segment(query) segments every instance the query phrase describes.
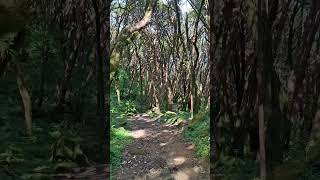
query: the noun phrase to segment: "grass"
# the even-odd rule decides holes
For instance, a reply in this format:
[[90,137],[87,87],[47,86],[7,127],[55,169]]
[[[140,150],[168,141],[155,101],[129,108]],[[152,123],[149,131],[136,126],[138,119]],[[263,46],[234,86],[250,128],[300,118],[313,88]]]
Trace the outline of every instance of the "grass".
[[122,159],[122,155],[124,150],[127,145],[131,143],[132,139],[132,137],[130,133],[122,127],[118,128],[112,128],[111,131],[111,172],[113,176],[116,173],[120,166]]
[[123,153],[127,145],[129,145],[132,141],[132,137],[129,131],[125,129],[127,126],[127,119],[131,116],[135,115],[137,113],[136,104],[131,101],[124,101],[119,104],[113,101],[111,104],[112,109],[111,112],[111,125],[112,123],[111,133],[111,176],[114,176],[117,172],[121,164],[122,160]]
[[209,126],[210,128],[209,121],[209,113],[207,112],[199,112],[199,113],[195,115],[193,119],[189,121],[188,125],[184,131],[183,133],[186,140],[191,142],[195,144],[196,150],[197,155],[204,159],[209,159],[210,147],[210,141],[209,136],[210,138]]

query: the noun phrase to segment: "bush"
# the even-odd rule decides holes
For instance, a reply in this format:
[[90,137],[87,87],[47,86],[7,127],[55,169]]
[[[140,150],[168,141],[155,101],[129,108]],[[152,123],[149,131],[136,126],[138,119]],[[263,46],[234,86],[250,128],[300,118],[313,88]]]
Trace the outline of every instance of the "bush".
[[111,122],[112,126],[117,127],[125,126],[129,117],[135,115],[137,112],[136,105],[131,101],[126,101],[124,102],[119,103],[121,104],[115,103],[116,104],[111,104],[112,109],[111,110]]

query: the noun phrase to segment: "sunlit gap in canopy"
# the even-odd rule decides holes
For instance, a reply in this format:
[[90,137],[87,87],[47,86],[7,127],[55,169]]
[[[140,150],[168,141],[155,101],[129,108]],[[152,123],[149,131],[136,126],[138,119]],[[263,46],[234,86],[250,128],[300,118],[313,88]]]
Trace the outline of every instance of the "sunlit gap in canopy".
[[[192,9],[192,8],[189,2],[187,1],[189,0],[181,0],[179,6],[180,4],[180,8],[182,12],[182,14],[184,14],[191,11]],[[163,0],[162,1],[165,5],[166,3],[167,5],[169,0]]]

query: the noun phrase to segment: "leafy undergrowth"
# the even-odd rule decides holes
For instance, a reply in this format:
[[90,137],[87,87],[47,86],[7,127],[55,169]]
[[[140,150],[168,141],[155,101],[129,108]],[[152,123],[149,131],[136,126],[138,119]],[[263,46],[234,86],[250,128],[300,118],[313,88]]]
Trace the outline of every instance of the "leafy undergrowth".
[[54,119],[55,121],[45,112],[34,113],[33,124],[33,135],[28,137],[25,133],[25,126],[22,112],[17,99],[11,98],[11,96],[0,95],[0,180],[27,179],[33,180],[40,179],[51,179],[52,174],[68,172],[73,167],[84,166],[88,166],[89,161],[94,163],[98,159],[102,160],[100,153],[95,152],[101,145],[97,139],[97,135],[96,130],[98,126],[93,123],[97,120],[92,118],[96,118],[95,113],[92,117],[88,114],[86,123],[84,124],[71,118],[67,119],[65,115],[64,120]]
[[205,112],[200,112],[194,116],[194,118],[190,121],[189,121],[188,125],[184,131],[184,136],[188,142],[189,141],[190,141],[195,144],[196,150],[197,155],[204,159],[209,159],[210,145],[210,141],[209,139],[210,135],[209,128],[209,115],[208,111],[203,111]]
[[68,171],[70,168],[87,165],[89,163],[87,157],[82,149],[82,139],[76,133],[69,129],[66,129],[57,124],[50,124],[50,126],[44,123],[34,122],[33,131],[33,136],[26,136],[23,131],[23,128],[17,127],[14,120],[11,122],[3,125],[0,131],[1,134],[6,134],[1,138],[0,145],[0,176],[2,180],[11,179],[52,179],[51,174]]
[[303,141],[300,140],[302,139],[297,138],[293,138],[291,143],[292,145],[290,146],[286,161],[282,164],[274,168],[273,174],[274,174],[276,180],[286,179],[299,180],[316,180],[320,179],[320,142],[316,144],[310,148],[306,151],[306,149],[304,149]]
[[127,119],[137,113],[136,106],[132,101],[126,101],[119,103],[121,104],[111,102],[111,108],[112,106],[111,113],[111,125],[112,123],[111,133],[111,175],[115,175],[120,166],[122,160],[122,156],[125,149],[127,145],[131,143],[132,139],[132,137],[130,133],[125,129],[127,126]]
[[120,104],[115,102],[111,102],[111,125],[114,127],[122,127],[127,125],[127,119],[131,116],[135,115],[137,112],[136,105],[131,101],[123,101],[125,102],[121,102]]
[[[218,161],[216,161],[213,165],[216,172],[220,172],[225,175],[223,179],[228,180],[259,180],[259,161],[246,158],[238,158],[230,156],[221,156]],[[273,171],[268,173],[270,174],[272,173],[274,180],[316,180],[320,179],[320,165],[319,161],[317,162],[308,163],[304,160],[296,161],[287,161],[280,165],[273,167]]]
[[[268,172],[268,174],[272,174],[274,180],[316,180],[320,179],[320,146],[314,146],[313,150],[312,150],[307,153],[309,158],[306,158],[306,154],[305,150],[301,144],[300,140],[292,140],[292,145],[289,150],[288,154],[286,154],[286,160],[282,164],[272,167],[272,172]],[[229,180],[235,180],[233,179],[242,180],[258,180],[259,174],[259,169],[260,165],[258,160],[254,160],[245,155],[245,156],[241,158],[231,157],[233,156],[220,155],[220,158],[215,162],[213,164],[215,171],[224,174],[224,179]]]
[[157,111],[156,108],[154,108],[152,109],[147,111],[146,114],[153,118],[156,118],[160,116],[161,114],[162,116],[162,113]]
[[177,125],[183,122],[186,122],[190,116],[190,114],[186,112],[181,111],[177,113],[176,112],[168,111],[164,113],[158,113],[155,111],[150,111],[149,110],[148,115],[151,115],[151,117],[156,117],[157,120],[161,122],[167,123],[168,124]]
[[123,152],[126,146],[131,143],[132,139],[132,137],[130,133],[122,127],[118,128],[112,128],[111,131],[111,172],[113,176],[117,171],[119,169],[122,159]]
[[222,154],[218,161],[214,162],[213,164],[215,171],[224,174],[224,178],[222,179],[229,180],[252,180],[256,179],[258,180],[259,170],[259,162],[248,159],[242,159],[230,156],[223,156]]

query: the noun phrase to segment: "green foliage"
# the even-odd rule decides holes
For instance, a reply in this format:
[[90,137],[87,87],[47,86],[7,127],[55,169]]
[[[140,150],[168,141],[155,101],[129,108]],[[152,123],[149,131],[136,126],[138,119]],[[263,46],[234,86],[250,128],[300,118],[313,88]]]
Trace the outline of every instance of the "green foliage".
[[315,146],[313,146],[306,152],[302,141],[298,138],[292,138],[292,140],[288,155],[288,159],[282,164],[274,168],[273,174],[275,180],[290,179],[295,180],[293,179],[300,180],[309,180],[320,179],[320,158],[319,154],[320,150],[320,143],[316,143]]
[[[84,139],[84,141],[80,141],[80,137],[73,132],[72,132],[71,128],[68,129],[56,123],[52,124],[45,118],[39,119],[35,118],[33,125],[33,136],[25,136],[24,131],[23,116],[19,116],[20,109],[12,105],[10,111],[4,108],[5,112],[0,112],[1,119],[0,124],[0,169],[6,169],[14,175],[16,179],[25,179],[29,180],[42,179],[50,179],[50,174],[54,173],[57,171],[65,171],[71,168],[83,164],[87,164],[85,154],[81,147],[87,144],[88,139]],[[0,170],[0,175],[1,179],[12,179],[1,170]],[[4,98],[0,96],[0,100]],[[91,140],[93,141],[97,138]]]
[[113,101],[115,100],[111,101],[111,126],[112,124],[111,131],[111,155],[110,153],[111,159],[111,170],[112,174],[115,174],[120,165],[120,164],[122,160],[122,155],[124,150],[127,145],[131,143],[132,139],[131,134],[123,127],[127,125],[127,121],[129,117],[134,115],[137,113],[136,106],[133,102],[134,101],[124,101],[119,104],[115,101]]
[[147,111],[147,115],[153,118],[154,118],[158,117],[162,115],[162,113],[159,113],[156,108],[152,108],[152,109]]
[[[303,145],[301,141],[296,139],[292,140],[288,155],[286,159],[282,164],[275,166],[269,174],[272,174],[272,180],[315,180],[320,179],[320,162],[318,156],[312,156],[312,159],[307,159],[305,156],[305,151]],[[219,172],[223,172],[225,175],[224,179],[230,180],[237,179],[237,180],[256,179],[259,175],[259,161],[254,161],[247,157],[239,158],[228,156],[221,154],[219,160],[213,163],[215,170]],[[320,151],[316,150],[312,150],[317,153]]]
[[[120,62],[120,53],[114,52],[116,53],[112,53],[111,55],[110,66],[110,73],[114,73],[117,69]],[[112,77],[111,75],[110,77]]]
[[122,127],[118,128],[111,128],[111,173],[114,174],[119,167],[122,160],[122,154],[126,146],[131,143],[132,139],[132,138],[129,132],[127,131]]
[[304,160],[305,158],[305,149],[303,143],[300,139],[301,138],[292,138],[291,141],[289,148],[289,151],[287,157],[288,161],[295,160]]
[[[53,103],[56,99],[56,97],[47,95],[56,93],[56,85],[60,80],[63,76],[63,65],[61,51],[62,48],[59,42],[59,33],[53,29],[49,29],[41,25],[31,25],[26,27],[26,32],[25,39],[23,44],[25,51],[28,55],[23,64],[23,68],[26,82],[31,90],[34,101],[36,101],[40,95],[47,99],[48,103]],[[74,85],[79,76],[75,72],[73,78],[70,84]],[[44,83],[44,87],[43,92],[40,92],[41,87],[40,87],[42,80]],[[82,83],[77,83],[78,87]]]
[[208,119],[208,112],[209,114],[208,110],[204,110],[206,111],[201,111],[196,114],[190,122],[190,126],[191,125],[198,123],[200,121]]
[[221,155],[218,161],[214,162],[213,167],[214,165],[214,169],[218,172],[223,172],[224,176],[224,179],[229,180],[235,180],[233,179],[240,180],[245,180],[254,179],[259,176],[259,165],[257,161],[255,161],[247,159],[244,160],[242,159],[229,156],[225,156]]
[[10,46],[13,45],[13,42],[16,35],[16,33],[7,33],[0,36],[0,57],[4,57],[6,53],[11,53],[9,52],[13,50],[10,50]]
[[113,102],[115,103],[111,103],[111,122],[112,126],[116,127],[120,127],[126,125],[128,117],[135,115],[137,113],[136,106],[132,101],[124,101],[126,102],[121,102],[120,104]]
[[315,180],[320,179],[320,161],[315,161],[309,162],[305,160],[292,160],[290,161],[284,162],[284,163],[274,168],[273,173],[274,179],[277,180],[289,179],[292,180]]
[[160,114],[157,119],[158,120],[165,123],[175,125],[177,125],[181,123],[186,122],[186,120],[190,115],[189,113],[180,111],[181,112],[176,113],[171,111],[168,111],[163,114]]
[[58,162],[57,167],[56,169],[66,165],[66,167],[73,167],[74,163],[76,163],[88,165],[89,163],[86,156],[83,152],[80,146],[81,138],[78,136],[74,134],[69,132],[65,133],[62,132],[64,131],[55,130],[57,131],[50,132],[50,135],[56,140],[52,143],[51,148],[51,154],[50,161],[54,162]]
[[[320,161],[316,162],[310,164],[307,164],[304,169],[304,171],[302,175],[299,180],[316,180],[320,179]],[[296,170],[291,170],[294,171]]]
[[209,158],[210,148],[210,144],[209,139],[210,135],[209,130],[210,125],[209,124],[209,112],[207,111],[203,111],[205,112],[200,112],[194,116],[194,118],[190,121],[188,126],[187,127],[184,131],[184,135],[187,140],[193,142],[196,146],[196,151],[199,156],[203,158],[208,159]]
[[23,163],[24,159],[23,160],[22,150],[12,146],[9,146],[5,152],[0,154],[0,166],[9,165],[11,165],[15,163]]
[[30,58],[34,61],[30,62],[34,65],[36,65],[35,62],[41,62],[45,52],[43,51],[46,51],[46,55],[50,57],[50,59],[57,58],[58,54],[60,53],[60,49],[57,45],[58,36],[57,32],[50,30],[43,26],[39,25],[32,25],[27,27],[27,32],[25,42],[26,47],[25,48],[28,53]]

